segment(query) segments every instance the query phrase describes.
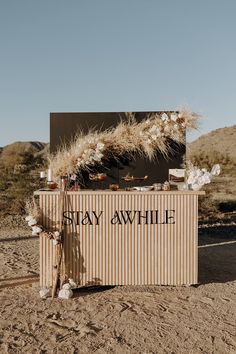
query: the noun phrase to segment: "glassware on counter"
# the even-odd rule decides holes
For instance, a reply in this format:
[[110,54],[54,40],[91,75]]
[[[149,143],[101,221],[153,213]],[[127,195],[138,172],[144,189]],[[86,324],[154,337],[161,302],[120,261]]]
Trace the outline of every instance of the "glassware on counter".
[[[99,183],[99,182],[101,183],[101,187],[103,186],[103,182],[107,179],[107,175],[104,173],[98,173],[96,174],[89,174],[89,178],[91,181]],[[98,186],[99,185],[95,186],[98,187],[93,189],[99,189]],[[101,189],[103,189],[102,187]]]
[[119,189],[119,185],[117,184],[110,184],[109,186],[110,190],[115,191],[117,191]]
[[47,182],[47,186],[50,190],[51,188],[52,190],[57,188],[57,183],[53,181],[49,181]]
[[161,191],[162,189],[162,184],[160,183],[154,183],[153,186],[154,190],[157,191]]

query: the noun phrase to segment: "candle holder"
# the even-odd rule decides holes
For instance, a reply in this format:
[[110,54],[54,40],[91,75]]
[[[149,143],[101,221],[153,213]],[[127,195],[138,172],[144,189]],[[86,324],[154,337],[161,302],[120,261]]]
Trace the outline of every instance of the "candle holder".
[[47,188],[47,184],[46,175],[45,171],[40,171],[40,189],[42,189]]
[[47,187],[50,189],[56,189],[57,187],[57,183],[53,181],[48,181],[47,183]]
[[98,189],[99,183],[101,184],[101,188],[99,189],[104,189],[103,186],[104,182],[107,178],[107,175],[104,173],[99,173],[95,174],[89,174],[89,179],[94,182],[95,182],[95,186],[94,189]]
[[109,185],[109,189],[112,191],[117,191],[119,189],[119,185],[117,184],[113,184],[115,183]]

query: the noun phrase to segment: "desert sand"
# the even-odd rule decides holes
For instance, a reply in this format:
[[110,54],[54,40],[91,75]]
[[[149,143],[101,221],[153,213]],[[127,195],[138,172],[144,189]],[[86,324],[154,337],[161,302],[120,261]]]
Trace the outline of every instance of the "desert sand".
[[0,233],[0,302],[1,306],[0,329],[0,353],[123,353],[170,353],[174,354],[223,353],[236,353],[236,231],[235,226],[222,229],[201,229],[199,237],[199,285],[187,287],[141,286],[92,287],[75,290],[73,298],[69,300],[49,299],[43,300],[39,298],[38,265],[39,256],[38,237],[32,237],[29,229],[22,226],[11,226],[6,222],[2,222]]

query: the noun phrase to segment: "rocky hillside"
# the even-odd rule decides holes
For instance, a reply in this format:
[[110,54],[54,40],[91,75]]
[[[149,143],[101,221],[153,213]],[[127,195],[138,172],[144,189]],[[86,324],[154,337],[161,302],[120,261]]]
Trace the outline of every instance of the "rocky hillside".
[[0,165],[10,169],[14,168],[18,165],[24,165],[40,163],[40,160],[45,159],[49,150],[49,145],[41,142],[15,142],[4,147],[0,148]]
[[230,160],[235,161],[236,163],[236,125],[232,126],[218,129],[211,132],[203,135],[193,142],[189,144],[190,151],[190,155],[201,154],[206,155],[207,153],[210,157],[212,155],[217,155],[228,156]]

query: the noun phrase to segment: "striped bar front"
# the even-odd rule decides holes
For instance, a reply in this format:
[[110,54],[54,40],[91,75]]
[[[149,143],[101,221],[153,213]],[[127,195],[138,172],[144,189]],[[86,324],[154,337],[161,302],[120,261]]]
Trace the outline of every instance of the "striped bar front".
[[[64,209],[65,216],[64,221],[71,224],[64,226],[64,241],[62,265],[62,274],[65,279],[71,278],[80,285],[149,285],[153,284],[162,285],[196,284],[198,267],[197,256],[197,235],[198,195],[202,192],[138,192],[83,191],[67,193]],[[40,282],[42,287],[52,287],[54,266],[56,262],[55,247],[45,236],[40,236]],[[52,231],[58,229],[59,215],[59,192],[36,192],[40,197],[40,206],[42,213],[42,223],[45,228]],[[168,224],[163,223],[169,216]],[[131,219],[127,221],[127,211]],[[167,216],[165,211],[170,210]],[[155,211],[158,210],[158,218]],[[146,220],[146,211],[148,216]]]

